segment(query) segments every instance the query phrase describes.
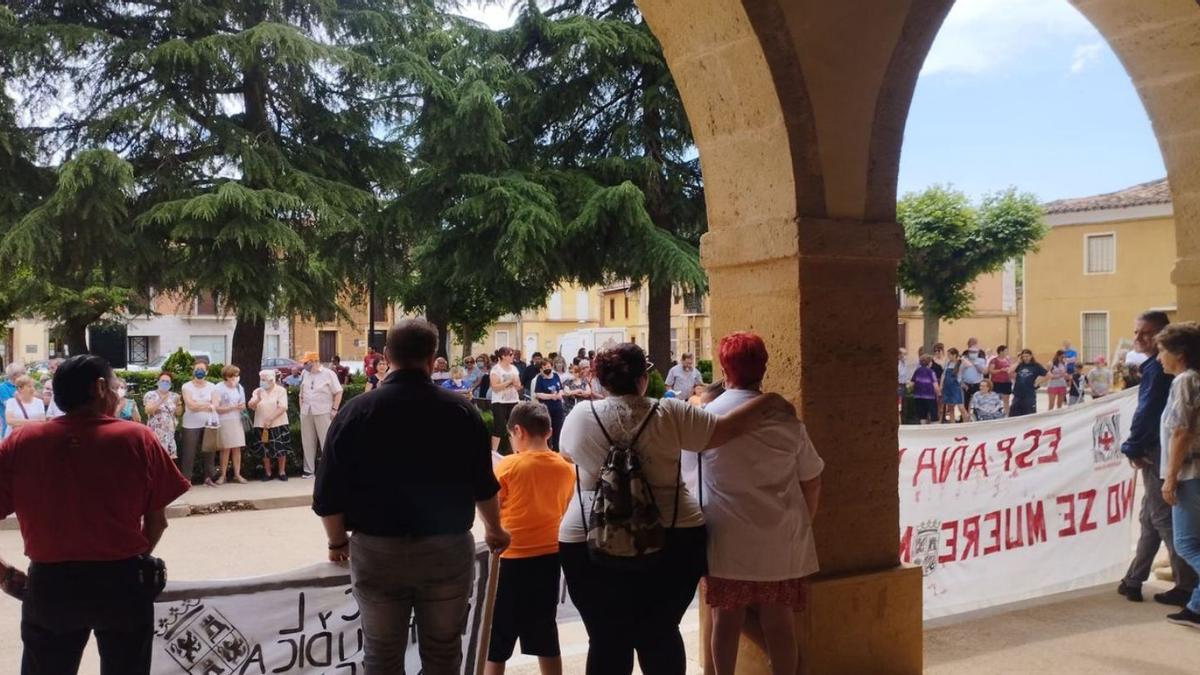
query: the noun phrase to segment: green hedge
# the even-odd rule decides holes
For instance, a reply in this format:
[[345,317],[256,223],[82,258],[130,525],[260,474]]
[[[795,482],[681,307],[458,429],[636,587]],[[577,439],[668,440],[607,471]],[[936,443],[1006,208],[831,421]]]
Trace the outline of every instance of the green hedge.
[[709,383],[713,382],[713,364],[712,360],[702,359],[697,361],[696,367],[701,373],[705,382]]

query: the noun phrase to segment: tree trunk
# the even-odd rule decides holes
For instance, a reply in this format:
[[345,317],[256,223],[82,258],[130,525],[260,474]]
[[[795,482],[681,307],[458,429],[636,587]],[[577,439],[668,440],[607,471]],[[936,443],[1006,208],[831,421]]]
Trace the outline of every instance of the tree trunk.
[[[461,356],[463,360],[473,356],[471,349],[472,345],[470,341],[463,339],[462,350]],[[468,329],[464,328],[464,335],[473,334],[473,329]]]
[[231,363],[239,368],[244,381],[258,381],[254,379],[246,380],[257,375],[261,368],[265,337],[265,320],[261,319],[238,317],[233,335]]
[[924,334],[923,343],[926,353],[932,354],[932,348],[939,338],[940,316],[932,314],[927,310],[923,308],[923,318]]
[[[72,356],[89,353],[89,348],[87,342],[87,330],[90,322],[85,320],[77,319],[75,320],[68,320],[64,322],[63,327],[64,337],[69,354]],[[16,362],[18,355],[13,354],[11,359]],[[18,347],[14,344],[14,348]]]
[[427,307],[426,316],[426,320],[433,324],[437,330],[438,336],[437,356],[449,359],[448,345],[449,343],[449,336],[448,321],[437,310],[429,311]]
[[650,359],[664,377],[671,366],[672,356],[670,346],[672,288],[670,284],[656,284],[652,278],[647,285],[649,294],[648,307],[648,350]]

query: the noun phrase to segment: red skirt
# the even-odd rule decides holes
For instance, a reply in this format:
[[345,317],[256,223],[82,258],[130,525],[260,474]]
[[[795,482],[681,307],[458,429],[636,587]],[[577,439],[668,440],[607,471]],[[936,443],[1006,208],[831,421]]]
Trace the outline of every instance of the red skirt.
[[724,610],[737,610],[753,605],[781,605],[790,607],[796,610],[803,610],[807,603],[807,583],[804,577],[779,581],[754,581],[734,580],[715,577],[705,577],[702,582],[705,592],[706,603],[712,607]]

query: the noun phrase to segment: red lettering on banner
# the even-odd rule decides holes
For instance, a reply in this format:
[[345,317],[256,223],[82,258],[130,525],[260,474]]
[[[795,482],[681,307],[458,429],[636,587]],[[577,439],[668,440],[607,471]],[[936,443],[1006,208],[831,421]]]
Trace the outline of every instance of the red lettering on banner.
[[1113,525],[1123,520],[1125,514],[1122,508],[1122,504],[1120,492],[1122,484],[1114,484],[1108,486],[1106,490],[1106,503],[1107,525]]
[[916,487],[923,470],[928,470],[933,483],[938,483],[938,474],[935,456],[936,452],[936,448],[924,448],[921,452],[912,482],[913,487]]
[[[1010,550],[1024,546],[1023,534],[1023,510],[1019,507],[1015,508],[1005,509],[1004,515],[1005,531],[1005,550]],[[1015,527],[1012,520],[1015,512]]]
[[984,478],[988,477],[987,461],[986,454],[986,445],[981,443],[975,449],[965,471],[965,479],[970,480],[973,469],[977,466],[981,470]]
[[941,524],[942,533],[950,532],[943,535],[942,541],[944,545],[944,552],[939,555],[938,561],[942,564],[954,561],[957,555],[957,543],[958,521],[948,521]]
[[1039,540],[1043,543],[1047,541],[1047,534],[1044,511],[1044,507],[1041,501],[1026,503],[1026,523],[1028,530],[1028,535],[1027,539],[1030,545],[1036,544]]
[[1032,429],[1023,434],[1024,439],[1032,439],[1032,445],[1026,450],[1018,454],[1016,458],[1016,466],[1019,468],[1031,468],[1035,463],[1029,458],[1038,450],[1042,431],[1039,429]]
[[1054,463],[1058,461],[1057,451],[1062,438],[1061,427],[1054,427],[1043,432],[1043,436],[1047,439],[1050,453],[1037,459],[1038,464],[1049,463]]
[[899,555],[901,562],[907,563],[911,563],[911,549],[913,530],[912,526],[905,526],[903,534],[900,539],[899,548]]
[[1056,503],[1060,506],[1065,504],[1067,507],[1066,511],[1059,514],[1063,517],[1064,526],[1057,531],[1059,536],[1064,538],[1077,534],[1075,523],[1075,501],[1073,493],[1066,495],[1061,495],[1055,498]]
[[1136,478],[1131,478],[1121,484],[1121,500],[1124,514],[1129,514],[1132,510]]
[[[940,482],[946,482],[949,477],[950,469],[955,463],[957,456],[957,469],[956,476],[958,481],[963,481],[963,463],[965,460],[966,445],[959,445],[951,449],[946,447],[943,451],[941,462]],[[968,440],[966,437],[957,437],[953,440],[958,443],[963,443]]]
[[991,542],[984,547],[983,552],[984,556],[1000,551],[1001,547],[1000,540],[1000,515],[998,511],[994,511],[988,513],[983,516],[985,523],[992,521],[992,528],[986,532],[989,541]]
[[1097,523],[1091,519],[1091,513],[1095,499],[1097,495],[1097,491],[1093,489],[1079,493],[1078,497],[1084,501],[1084,508],[1082,517],[1079,526],[1079,532],[1085,532],[1097,529]]
[[977,557],[980,555],[979,544],[979,536],[980,516],[976,515],[963,519],[961,530],[964,543],[962,550],[961,561],[972,556]]
[[997,448],[1001,453],[1005,455],[1004,466],[1004,472],[1012,471],[1011,466],[1013,455],[1013,451],[1016,441],[1016,437],[1009,437],[1001,440],[997,442]]

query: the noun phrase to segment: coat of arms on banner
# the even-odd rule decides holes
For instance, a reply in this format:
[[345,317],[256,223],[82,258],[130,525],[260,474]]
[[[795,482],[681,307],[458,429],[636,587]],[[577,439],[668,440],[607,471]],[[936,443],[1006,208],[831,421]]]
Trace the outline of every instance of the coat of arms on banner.
[[207,608],[201,600],[191,599],[176,603],[167,608],[167,613],[157,621],[155,633],[165,644],[164,649],[184,671],[191,675],[226,675],[235,671],[249,655],[249,646],[245,638],[228,619],[215,609]]
[[1096,464],[1103,464],[1119,458],[1121,445],[1120,414],[1117,410],[1097,416],[1094,422],[1092,432],[1093,448],[1093,459]]
[[919,565],[922,570],[923,576],[928,576],[934,572],[938,564],[941,523],[935,519],[920,523],[917,528],[912,557],[912,563]]

